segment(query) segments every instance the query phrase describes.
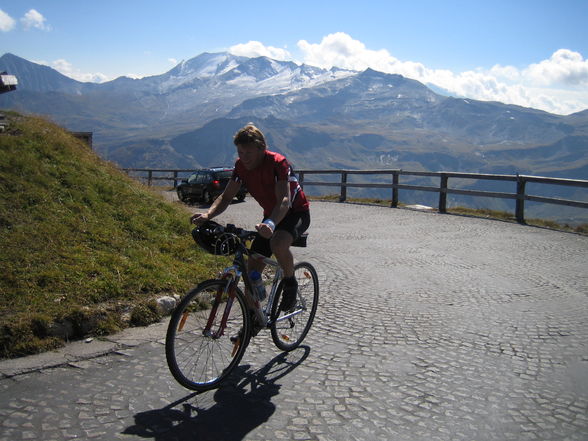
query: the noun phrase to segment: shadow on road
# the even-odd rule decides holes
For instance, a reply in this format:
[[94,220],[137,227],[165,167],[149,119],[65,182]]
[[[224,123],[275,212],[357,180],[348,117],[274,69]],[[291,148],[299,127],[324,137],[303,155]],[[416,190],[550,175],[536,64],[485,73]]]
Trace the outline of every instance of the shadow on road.
[[271,399],[279,393],[281,387],[276,381],[295,370],[308,356],[311,348],[302,346],[292,352],[280,354],[259,370],[250,372],[250,366],[240,366],[230,377],[227,384],[216,390],[200,393],[193,393],[161,409],[146,411],[135,415],[135,424],[126,429],[121,433],[161,441],[184,440],[213,441],[234,441],[241,440],[252,430],[269,420],[276,408]]

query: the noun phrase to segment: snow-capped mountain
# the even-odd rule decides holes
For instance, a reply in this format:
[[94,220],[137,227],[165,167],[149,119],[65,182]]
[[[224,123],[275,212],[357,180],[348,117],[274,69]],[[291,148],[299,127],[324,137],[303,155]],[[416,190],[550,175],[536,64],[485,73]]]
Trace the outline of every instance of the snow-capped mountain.
[[205,53],[187,61],[183,61],[159,79],[159,93],[168,93],[177,89],[200,89],[205,83],[208,88],[217,87],[232,87],[238,89],[251,91],[253,95],[281,93],[304,87],[311,87],[335,79],[355,74],[356,72],[337,69],[326,70],[310,66],[274,60],[266,57],[250,58],[237,56],[226,53]]
[[[98,137],[110,141],[131,136],[159,136],[203,125],[211,119],[222,116],[246,99],[316,86],[333,80],[355,75],[355,72],[338,69],[327,70],[310,66],[274,60],[265,57],[251,58],[235,56],[228,53],[206,53],[182,62],[164,74],[138,79],[123,77],[101,84],[77,82],[46,66],[39,65],[10,54],[0,57],[0,69],[8,71],[19,78],[19,87],[16,93],[2,97],[1,106],[51,115],[73,129],[98,132]],[[60,106],[55,106],[55,92],[59,94]]]

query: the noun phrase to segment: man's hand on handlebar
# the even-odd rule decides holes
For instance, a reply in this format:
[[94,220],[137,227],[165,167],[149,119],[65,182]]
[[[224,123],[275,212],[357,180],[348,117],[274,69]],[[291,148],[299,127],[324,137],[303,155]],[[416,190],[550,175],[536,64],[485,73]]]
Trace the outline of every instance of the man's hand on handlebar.
[[[255,229],[260,236],[270,240],[274,232],[273,223],[272,221],[269,225],[265,222],[255,225]],[[200,226],[210,220],[208,213],[196,213],[190,217],[190,223],[195,225]],[[230,226],[234,228],[233,224]]]
[[199,226],[203,224],[207,221],[209,220],[208,214],[206,213],[196,213],[190,218],[190,222],[195,225]]
[[255,227],[260,236],[266,239],[270,239],[272,236],[274,231],[273,230],[270,226],[265,223],[260,223],[262,224],[257,224]]

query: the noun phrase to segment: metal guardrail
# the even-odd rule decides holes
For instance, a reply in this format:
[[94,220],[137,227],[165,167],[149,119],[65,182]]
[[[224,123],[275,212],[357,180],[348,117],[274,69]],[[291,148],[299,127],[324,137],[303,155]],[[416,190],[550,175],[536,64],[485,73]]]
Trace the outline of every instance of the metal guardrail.
[[[471,196],[510,199],[516,201],[515,212],[516,220],[521,223],[525,222],[524,214],[526,201],[569,206],[583,208],[588,208],[588,202],[558,198],[530,195],[526,193],[527,183],[547,184],[571,187],[588,188],[588,180],[581,180],[522,175],[487,174],[452,172],[429,172],[407,171],[397,169],[375,170],[296,170],[302,186],[316,186],[339,187],[340,191],[339,201],[344,202],[347,198],[347,188],[383,188],[392,190],[390,206],[396,208],[399,202],[399,191],[404,190],[413,190],[439,193],[438,211],[442,213],[447,212],[447,195],[467,195]],[[512,182],[515,186],[514,192],[510,193],[450,188],[449,183],[451,179],[467,179]],[[178,174],[193,172],[193,169],[138,169],[126,168],[127,175],[132,172],[147,173],[142,178],[147,180],[149,186],[156,180],[162,180],[173,181],[175,187],[182,178]],[[389,183],[352,183],[347,181],[350,175],[380,175],[389,176]],[[401,184],[399,179],[404,176],[439,178],[439,186]],[[335,182],[306,180],[308,175],[340,175],[340,180]],[[171,175],[155,176],[154,173],[171,173]]]

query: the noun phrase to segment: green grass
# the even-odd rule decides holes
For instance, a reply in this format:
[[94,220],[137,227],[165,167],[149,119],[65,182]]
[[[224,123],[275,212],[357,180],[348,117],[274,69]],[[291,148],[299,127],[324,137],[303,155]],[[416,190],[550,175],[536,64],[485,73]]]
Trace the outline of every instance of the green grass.
[[198,250],[190,235],[189,215],[182,207],[166,202],[159,195],[128,177],[114,166],[102,160],[86,146],[59,127],[43,119],[9,113],[10,126],[0,137],[0,357],[11,357],[38,352],[62,345],[63,340],[51,335],[55,323],[73,322],[72,338],[110,333],[129,325],[129,320],[122,319],[122,313],[134,305],[143,303],[149,308],[154,297],[163,294],[181,294],[197,282],[214,274],[227,262]]

